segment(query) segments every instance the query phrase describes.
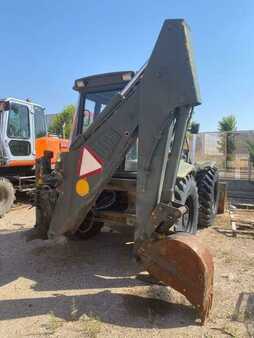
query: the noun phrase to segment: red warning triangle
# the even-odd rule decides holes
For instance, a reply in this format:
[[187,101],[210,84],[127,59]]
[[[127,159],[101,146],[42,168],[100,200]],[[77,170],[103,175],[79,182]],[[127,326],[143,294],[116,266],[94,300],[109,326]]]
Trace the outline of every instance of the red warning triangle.
[[86,176],[92,175],[97,173],[101,173],[103,168],[102,167],[102,160],[92,151],[89,149],[88,151],[87,147],[84,147],[82,152],[80,164],[80,168],[79,175],[83,177]]

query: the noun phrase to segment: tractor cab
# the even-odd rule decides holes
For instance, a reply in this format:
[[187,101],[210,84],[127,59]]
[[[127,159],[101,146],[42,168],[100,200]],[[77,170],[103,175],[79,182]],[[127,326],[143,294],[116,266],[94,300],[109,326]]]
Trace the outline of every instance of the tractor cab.
[[[133,78],[135,74],[133,71],[124,71],[120,72],[108,73],[81,78],[75,81],[73,89],[79,92],[80,95],[78,108],[74,120],[74,124],[71,143],[74,143],[78,136],[82,135],[88,129],[103,110],[110,102],[114,95],[121,92]],[[127,171],[129,176],[137,170],[138,140],[130,149],[126,155],[124,163],[119,169],[117,174],[121,176],[126,174]],[[184,146],[183,155],[184,159],[190,161],[189,146],[186,137]],[[198,127],[198,125],[192,122],[192,127],[189,131],[192,133],[198,133],[193,129]]]
[[114,95],[122,91],[127,84],[134,76],[134,72],[130,71],[125,71],[121,72],[117,72],[95,75],[88,77],[86,77],[76,80],[73,89],[79,92],[80,96],[78,108],[74,120],[74,129],[72,135],[72,141],[74,141],[77,136],[84,133],[93,122],[108,104],[112,99]]
[[[133,78],[135,74],[133,71],[124,71],[120,72],[108,73],[81,78],[75,81],[73,89],[79,92],[80,95],[78,108],[74,120],[73,130],[71,143],[74,143],[78,136],[84,134],[87,129],[91,126],[94,121],[117,93],[121,92]],[[118,175],[137,170],[137,151],[138,143],[134,144],[126,155],[126,159],[118,171]]]
[[47,135],[47,127],[46,125],[44,108],[37,104],[27,101],[14,98],[8,98],[0,101],[0,165],[3,166],[13,167],[18,166],[30,166],[34,164],[36,150],[34,140]]
[[27,100],[21,100],[14,98],[0,99],[0,217],[9,211],[15,200],[15,192],[32,192],[35,188],[35,167],[36,161],[42,157],[47,153],[51,155],[50,160],[52,167],[54,167],[61,152],[68,151],[68,140],[60,139],[55,136],[48,135],[45,114],[45,109],[40,105]]

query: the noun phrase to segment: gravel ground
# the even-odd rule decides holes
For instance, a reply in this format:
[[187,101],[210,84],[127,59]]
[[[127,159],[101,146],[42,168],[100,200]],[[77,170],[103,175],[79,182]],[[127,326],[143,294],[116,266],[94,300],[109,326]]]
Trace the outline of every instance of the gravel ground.
[[132,234],[128,230],[123,233],[103,231],[97,238],[85,242],[79,241],[68,242],[65,246],[51,247],[42,241],[38,240],[27,243],[25,239],[25,233],[34,223],[34,210],[24,205],[13,210],[0,220],[0,337],[39,337],[43,336],[58,337],[203,337],[254,337],[254,248],[253,237],[245,236],[234,238],[217,230],[227,227],[228,215],[218,216],[215,227],[200,231],[198,235],[208,246],[214,255],[215,265],[215,301],[210,319],[205,326],[201,326],[194,310],[183,296],[171,289],[163,286],[147,285],[134,277],[141,271],[132,258]]

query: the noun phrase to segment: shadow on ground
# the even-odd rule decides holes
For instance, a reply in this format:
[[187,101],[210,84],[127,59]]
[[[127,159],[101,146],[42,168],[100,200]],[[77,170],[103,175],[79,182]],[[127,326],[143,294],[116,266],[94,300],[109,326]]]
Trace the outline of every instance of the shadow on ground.
[[5,300],[0,302],[1,310],[1,320],[4,320],[36,316],[52,313],[57,317],[68,321],[72,320],[73,303],[75,306],[75,317],[77,320],[84,315],[92,315],[98,318],[103,322],[125,327],[142,328],[147,328],[160,327],[161,329],[181,327],[195,324],[195,313],[191,307],[184,305],[174,304],[161,300],[120,293],[116,293],[109,291],[103,291],[95,294],[74,296],[74,297],[57,294],[52,297],[32,298],[28,299],[10,300]]
[[[153,327],[158,325],[162,328],[185,326],[194,324],[197,315],[191,306],[171,303],[166,288],[162,286],[157,286],[157,290],[168,295],[159,299],[153,298],[153,286],[147,287],[149,294],[135,294],[132,287],[146,285],[141,281],[134,278],[141,271],[132,256],[132,247],[133,233],[102,232],[99,236],[88,241],[69,241],[65,246],[45,247],[42,241],[34,241],[27,243],[23,231],[0,233],[0,246],[1,250],[0,263],[0,286],[5,286],[9,283],[16,282],[18,278],[22,277],[32,281],[32,289],[36,292],[32,298],[4,300],[0,301],[0,320],[5,320],[46,314],[53,311],[56,316],[70,321],[71,308],[74,303],[78,313],[78,317],[91,312],[97,315],[105,322],[123,326],[136,327]],[[80,291],[78,295],[72,296],[62,295],[65,290]],[[48,291],[52,296],[46,296],[39,294],[43,291]],[[114,288],[130,288],[124,291]]]

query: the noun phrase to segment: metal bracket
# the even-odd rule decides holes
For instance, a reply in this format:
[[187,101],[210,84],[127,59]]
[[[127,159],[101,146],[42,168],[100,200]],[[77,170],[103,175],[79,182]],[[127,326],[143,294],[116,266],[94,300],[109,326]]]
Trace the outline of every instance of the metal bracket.
[[166,222],[169,226],[173,226],[177,221],[180,217],[181,217],[186,213],[187,209],[185,206],[173,207],[175,206],[165,204],[163,203],[159,203],[153,211],[151,215],[151,222],[155,225],[153,226],[158,227],[161,223]]

